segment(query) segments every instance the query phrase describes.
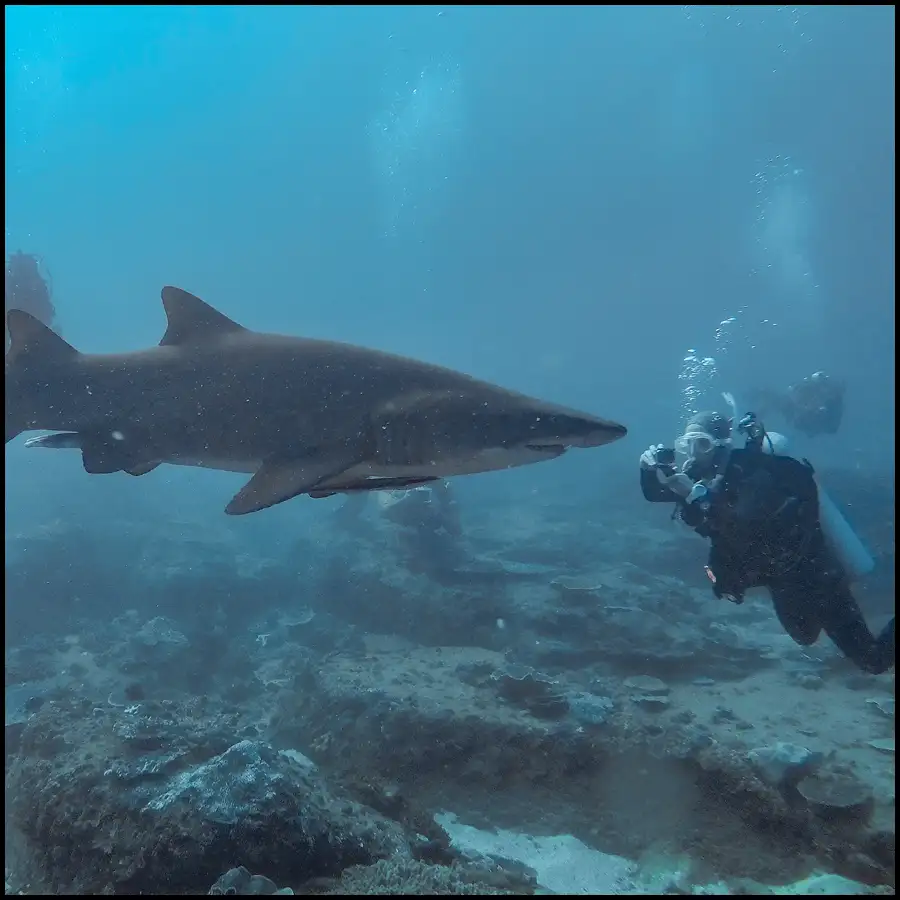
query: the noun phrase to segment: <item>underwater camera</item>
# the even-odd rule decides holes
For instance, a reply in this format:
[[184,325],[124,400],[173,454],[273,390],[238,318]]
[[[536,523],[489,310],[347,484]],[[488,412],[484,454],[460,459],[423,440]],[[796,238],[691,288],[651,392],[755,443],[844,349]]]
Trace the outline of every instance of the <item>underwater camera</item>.
[[666,466],[675,466],[676,458],[675,450],[670,448],[660,448],[656,453],[656,460],[658,464]]

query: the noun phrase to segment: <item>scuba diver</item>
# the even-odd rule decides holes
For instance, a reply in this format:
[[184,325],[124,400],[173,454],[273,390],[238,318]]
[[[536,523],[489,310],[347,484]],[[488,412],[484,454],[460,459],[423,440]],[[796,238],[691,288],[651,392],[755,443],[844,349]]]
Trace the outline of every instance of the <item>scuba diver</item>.
[[13,308],[27,312],[49,327],[53,326],[56,312],[51,299],[51,292],[47,279],[40,273],[38,257],[18,251],[8,257],[6,263],[5,290],[5,306],[6,312]]
[[845,385],[820,370],[790,386],[783,392],[767,389],[757,391],[751,399],[754,405],[762,410],[765,418],[770,410],[785,418],[786,422],[809,437],[825,434],[832,435],[837,433],[840,427],[843,412]]
[[[845,656],[867,673],[881,674],[894,666],[894,618],[877,637],[873,636],[849,587],[851,571],[842,558],[853,556],[846,533],[855,539],[845,522],[843,536],[834,522],[833,506],[818,486],[810,463],[779,454],[774,440],[783,440],[780,435],[768,434],[752,412],[739,421],[737,430],[747,437],[745,448],[732,447],[732,419],[716,412],[702,412],[691,419],[672,449],[653,444],[640,458],[640,483],[645,499],[651,502],[675,502],[675,515],[711,543],[706,571],[716,596],[740,604],[747,588],[768,587],[778,621],[798,645],[811,646],[823,630]],[[679,471],[675,464],[676,449],[688,458]]]

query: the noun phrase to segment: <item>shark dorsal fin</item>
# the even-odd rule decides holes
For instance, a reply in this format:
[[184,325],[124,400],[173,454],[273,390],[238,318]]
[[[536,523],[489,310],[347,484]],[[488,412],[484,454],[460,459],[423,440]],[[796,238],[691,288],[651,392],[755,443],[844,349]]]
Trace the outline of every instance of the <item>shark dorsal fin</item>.
[[162,290],[162,299],[167,317],[167,328],[159,346],[178,346],[211,342],[225,335],[246,331],[243,327],[215,309],[199,298],[177,287],[166,286]]
[[47,363],[78,356],[78,351],[37,318],[22,310],[12,308],[7,311],[7,329],[9,336],[9,348],[6,355],[6,360],[8,364],[27,359]]

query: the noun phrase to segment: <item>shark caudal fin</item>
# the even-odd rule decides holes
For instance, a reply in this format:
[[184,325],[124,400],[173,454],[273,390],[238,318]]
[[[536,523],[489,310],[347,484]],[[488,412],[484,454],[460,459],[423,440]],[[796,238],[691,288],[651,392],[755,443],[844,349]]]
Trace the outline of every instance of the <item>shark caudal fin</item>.
[[9,344],[5,359],[6,416],[6,443],[27,429],[28,398],[26,394],[41,384],[43,375],[61,361],[77,357],[78,351],[31,314],[17,309],[10,309],[7,313],[6,321]]

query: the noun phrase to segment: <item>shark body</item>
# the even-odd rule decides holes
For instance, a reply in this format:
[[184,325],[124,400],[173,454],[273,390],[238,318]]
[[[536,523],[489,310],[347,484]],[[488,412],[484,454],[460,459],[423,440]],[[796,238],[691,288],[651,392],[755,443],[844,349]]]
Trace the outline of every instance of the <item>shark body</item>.
[[627,429],[617,423],[522,395],[443,367],[348,344],[251,331],[180,288],[167,287],[161,292],[169,326],[158,347],[124,354],[82,354],[29,314],[13,309],[6,315],[11,344],[6,359],[6,441],[27,430],[63,432],[31,440],[30,446],[79,448],[86,472],[143,475],[163,463],[245,472],[253,475],[225,508],[233,516],[257,511],[305,493],[313,497],[413,486],[441,478],[520,466],[560,456],[570,447],[597,447],[624,437]]

